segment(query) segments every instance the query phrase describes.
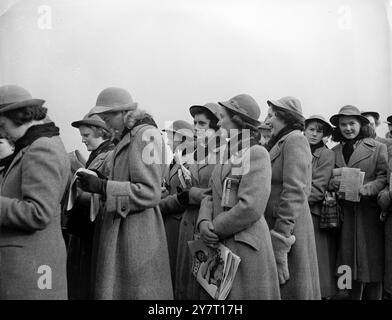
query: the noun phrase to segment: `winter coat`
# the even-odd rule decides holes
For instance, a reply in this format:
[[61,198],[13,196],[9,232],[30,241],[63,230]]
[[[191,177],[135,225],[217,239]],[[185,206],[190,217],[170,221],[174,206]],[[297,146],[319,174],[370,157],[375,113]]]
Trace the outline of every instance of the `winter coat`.
[[291,278],[280,288],[282,300],[297,299],[309,300],[314,299],[320,299],[320,288],[314,229],[307,197],[310,196],[312,176],[312,157],[309,145],[306,139],[299,130],[294,130],[281,138],[270,150],[270,156],[272,168],[271,193],[265,213],[269,228],[287,237],[293,234],[296,239],[288,255],[288,267]]

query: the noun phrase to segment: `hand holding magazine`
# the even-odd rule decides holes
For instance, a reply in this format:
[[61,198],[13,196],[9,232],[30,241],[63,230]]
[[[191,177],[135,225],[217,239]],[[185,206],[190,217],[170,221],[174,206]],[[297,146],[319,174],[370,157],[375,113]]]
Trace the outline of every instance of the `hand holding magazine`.
[[187,241],[193,259],[192,272],[199,283],[210,295],[214,300],[225,300],[230,292],[241,259],[220,242],[216,248],[207,247],[202,240]]
[[[67,202],[66,211],[70,211],[73,207],[75,203],[78,196],[77,179],[77,173],[79,172],[83,172],[96,176],[98,175],[93,171],[88,169],[83,168],[79,168],[75,173],[70,184],[68,192],[68,197]],[[90,221],[94,221],[99,210],[99,195],[93,194],[91,194],[90,213]]]

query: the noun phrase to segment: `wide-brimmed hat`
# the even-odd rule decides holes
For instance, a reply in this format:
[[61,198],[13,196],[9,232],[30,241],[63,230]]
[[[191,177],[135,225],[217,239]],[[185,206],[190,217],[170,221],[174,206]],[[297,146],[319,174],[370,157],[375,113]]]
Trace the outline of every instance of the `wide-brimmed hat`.
[[25,107],[34,106],[42,106],[45,102],[45,100],[39,99],[33,99],[30,93],[25,89],[19,86],[15,85],[6,85],[0,87],[0,113],[18,109]]
[[379,121],[380,117],[380,114],[378,112],[372,111],[362,111],[361,114],[366,117],[366,116],[370,115],[371,116],[377,121]]
[[78,128],[81,126],[93,126],[105,129],[105,130],[109,131],[109,130],[105,122],[102,118],[95,114],[94,114],[89,113],[85,115],[82,120],[75,121],[71,123],[72,126],[76,128]]
[[300,100],[294,97],[290,96],[286,96],[277,100],[268,100],[267,103],[270,107],[272,106],[286,110],[287,110],[300,116],[300,118],[304,119],[302,111],[302,108]]
[[352,116],[358,118],[362,124],[369,124],[369,120],[364,116],[361,113],[357,107],[351,105],[347,105],[342,107],[339,111],[339,113],[334,115],[330,118],[330,122],[336,127],[339,125],[339,117],[344,116]]
[[222,117],[222,107],[215,103],[207,103],[204,105],[194,105],[189,108],[190,113],[193,118],[195,117],[195,115],[206,110],[213,114],[217,119],[219,121]]
[[193,138],[194,134],[193,133],[194,129],[193,126],[189,123],[183,120],[176,120],[167,128],[162,130],[163,132],[167,132],[178,133],[184,136],[188,137]]
[[306,127],[308,123],[312,121],[316,121],[321,122],[324,126],[326,132],[324,133],[329,136],[332,130],[332,126],[331,125],[323,116],[319,115],[313,115],[306,119],[305,120],[305,127]]
[[253,97],[247,94],[239,94],[227,101],[219,102],[219,104],[233,112],[238,115],[243,119],[256,127],[260,126],[261,122],[258,120],[260,116],[261,111],[259,106]]
[[92,114],[97,114],[111,112],[131,111],[137,109],[137,103],[133,101],[132,97],[128,91],[122,88],[114,87],[110,87],[105,89],[99,94],[97,98],[96,105],[90,112]]

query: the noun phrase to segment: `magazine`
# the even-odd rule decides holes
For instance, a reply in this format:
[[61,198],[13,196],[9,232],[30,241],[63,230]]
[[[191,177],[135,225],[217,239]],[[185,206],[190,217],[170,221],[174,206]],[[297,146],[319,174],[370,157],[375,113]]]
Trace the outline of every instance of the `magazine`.
[[[79,172],[83,172],[96,176],[98,175],[93,171],[88,169],[83,168],[79,168],[75,173],[72,179],[70,186],[69,186],[67,202],[66,211],[70,211],[73,207],[75,203],[78,196],[77,179],[77,173]],[[99,209],[99,195],[93,194],[91,194],[90,215],[90,220],[93,222],[95,219]]]
[[241,259],[229,249],[221,243],[215,248],[207,247],[202,240],[187,241],[193,261],[192,266],[192,273],[199,283],[210,295],[214,300],[225,300],[229,294]]

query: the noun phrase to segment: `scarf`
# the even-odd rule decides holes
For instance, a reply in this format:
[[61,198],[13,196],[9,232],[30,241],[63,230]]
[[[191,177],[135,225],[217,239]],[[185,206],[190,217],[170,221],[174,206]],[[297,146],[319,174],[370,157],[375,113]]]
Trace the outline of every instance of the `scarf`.
[[153,118],[147,115],[145,117],[136,121],[132,128],[124,128],[123,132],[122,133],[120,141],[121,140],[122,140],[125,135],[131,132],[132,129],[140,125],[145,124],[151,125],[155,127],[156,128],[158,128],[156,123]]
[[311,151],[311,152],[313,155],[316,150],[325,146],[324,142],[322,140],[318,143],[313,145],[310,145]]
[[32,144],[36,140],[42,137],[46,137],[50,138],[55,136],[59,136],[59,128],[52,122],[43,124],[37,125],[32,126],[28,128],[24,135],[15,142],[15,149],[12,155],[6,158],[8,160],[4,163],[5,167],[3,168],[5,173],[14,159],[19,152],[26,147]]
[[272,135],[271,139],[269,141],[266,146],[266,149],[269,151],[273,148],[278,141],[284,136],[295,130],[297,130],[296,129],[289,126],[286,126],[279,131],[277,135]]
[[97,148],[91,152],[88,159],[86,163],[86,168],[88,168],[92,162],[99,154],[113,150],[115,146],[113,142],[109,140],[106,140],[97,147],[99,148]]
[[346,163],[347,165],[354,151],[354,145],[355,145],[357,141],[361,140],[363,138],[361,134],[359,134],[353,139],[347,140],[349,139],[344,139],[342,140],[344,144],[343,145],[342,152]]

